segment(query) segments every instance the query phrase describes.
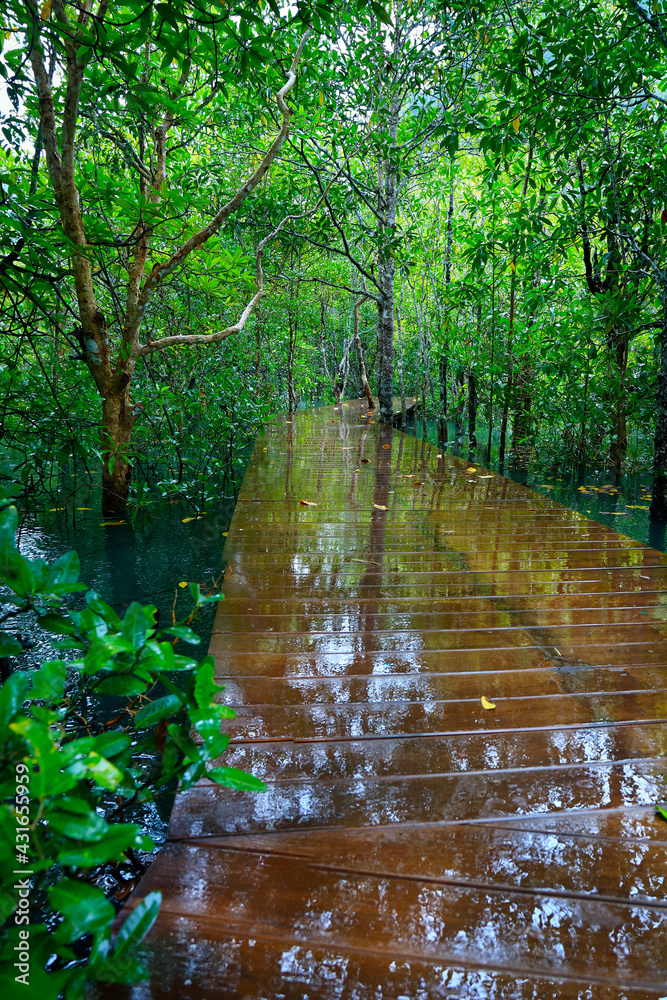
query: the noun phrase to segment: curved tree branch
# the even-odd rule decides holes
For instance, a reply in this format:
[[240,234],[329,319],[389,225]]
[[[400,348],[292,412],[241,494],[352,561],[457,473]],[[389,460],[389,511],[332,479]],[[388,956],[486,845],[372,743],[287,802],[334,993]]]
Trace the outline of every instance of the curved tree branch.
[[[307,28],[302,37],[289,69],[286,82],[276,95],[276,100],[282,119],[281,127],[278,135],[252,175],[217,213],[207,225],[187,241],[167,260],[154,266],[145,281],[136,304],[127,317],[126,328],[128,338],[131,342],[133,354],[138,356],[156,348],[146,345],[148,350],[140,348],[138,338],[140,325],[150,299],[161,282],[181,265],[193,251],[206,242],[219,231],[225,221],[239,210],[246,199],[259,184],[268,171],[289,134],[291,110],[285,99],[296,83],[296,71],[311,29]],[[237,324],[228,331],[227,336],[243,328]],[[225,330],[220,334],[210,335],[218,339],[224,339]],[[209,342],[196,339],[185,341],[190,343]],[[245,321],[242,317],[238,322],[245,326]],[[259,264],[261,270],[261,257]]]

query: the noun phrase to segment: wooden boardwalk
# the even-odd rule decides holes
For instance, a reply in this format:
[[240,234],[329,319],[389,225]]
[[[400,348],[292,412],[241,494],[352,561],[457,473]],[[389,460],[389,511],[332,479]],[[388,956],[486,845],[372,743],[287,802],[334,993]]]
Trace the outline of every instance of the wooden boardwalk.
[[161,889],[164,907],[150,938],[151,982],[129,990],[134,1000],[448,1000],[643,1000],[667,997],[666,823],[655,816],[654,803],[666,797],[667,557],[530,490],[384,426],[358,402],[280,418],[256,444],[225,546],[229,575],[211,639],[225,699],[239,710],[225,763],[249,769],[269,783],[266,795],[243,795],[205,783],[177,796],[167,843],[135,895]]

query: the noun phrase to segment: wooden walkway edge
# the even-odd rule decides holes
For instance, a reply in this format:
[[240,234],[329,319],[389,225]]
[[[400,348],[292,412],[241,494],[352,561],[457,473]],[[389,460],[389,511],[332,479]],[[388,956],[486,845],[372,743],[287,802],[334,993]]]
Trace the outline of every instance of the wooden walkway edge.
[[270,786],[264,795],[233,793],[205,781],[176,797],[167,842],[129,904],[160,888],[164,905],[147,944],[151,981],[116,993],[137,1000],[239,1000],[656,1000],[667,997],[666,823],[655,815],[654,803],[667,798],[665,755],[667,740],[667,557],[526,488],[383,425],[358,401],[281,417],[257,440],[225,545],[229,573],[210,644],[224,700],[238,709],[224,763],[250,770]]

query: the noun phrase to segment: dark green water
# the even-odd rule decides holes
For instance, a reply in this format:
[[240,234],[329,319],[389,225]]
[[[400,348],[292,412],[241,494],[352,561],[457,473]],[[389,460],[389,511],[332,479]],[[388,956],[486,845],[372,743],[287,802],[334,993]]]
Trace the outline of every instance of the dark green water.
[[[51,561],[67,550],[76,549],[81,562],[81,579],[89,588],[97,591],[121,613],[133,601],[156,604],[163,623],[169,622],[175,595],[184,611],[187,605],[186,592],[177,585],[184,581],[211,586],[222,572],[223,532],[227,531],[235,505],[235,496],[223,497],[215,504],[207,504],[206,512],[198,516],[180,504],[166,504],[153,510],[151,523],[133,529],[129,524],[114,523],[117,519],[106,519],[99,512],[99,498],[87,495],[88,503],[80,503],[81,495],[65,510],[48,510],[23,514],[18,543],[24,554],[32,558],[39,556]],[[200,649],[207,650],[215,608],[212,604],[203,610],[194,627],[203,639]],[[30,652],[36,659],[48,650],[48,641],[31,634],[36,647]],[[93,510],[76,510],[89,505]]]
[[[132,601],[156,605],[163,625],[170,622],[175,598],[177,617],[184,617],[192,607],[188,589],[179,587],[180,582],[198,582],[207,590],[220,579],[224,566],[222,558],[226,532],[235,506],[235,495],[221,495],[199,515],[184,503],[164,503],[151,506],[151,521],[133,529],[130,525],[101,515],[99,491],[94,487],[76,490],[65,502],[63,508],[26,511],[18,504],[21,513],[19,539],[20,550],[30,558],[42,557],[50,562],[68,550],[77,550],[81,564],[80,580],[90,589],[94,589],[121,614]],[[28,669],[55,655],[50,643],[50,636],[38,627],[33,616],[26,616],[10,630],[19,634],[26,650],[20,666]],[[158,846],[163,842],[175,792],[174,788],[164,788],[154,802],[144,805],[133,819],[140,822]],[[192,625],[202,641],[197,647],[182,645],[179,651],[203,658],[209,645],[216,604],[203,607]],[[99,884],[113,895],[122,879],[133,879],[136,873],[130,868],[110,868],[101,873]],[[114,709],[115,700],[107,699],[94,710],[106,716]],[[82,600],[79,594],[71,598],[71,605]]]

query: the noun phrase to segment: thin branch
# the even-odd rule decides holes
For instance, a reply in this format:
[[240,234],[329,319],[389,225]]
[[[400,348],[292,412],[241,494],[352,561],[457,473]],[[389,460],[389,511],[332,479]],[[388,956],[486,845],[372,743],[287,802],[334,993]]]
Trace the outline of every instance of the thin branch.
[[[311,30],[307,28],[302,37],[289,69],[287,81],[276,96],[276,101],[282,117],[282,122],[280,132],[250,178],[239,188],[234,196],[221,208],[208,225],[194,235],[165,262],[154,266],[145,282],[132,316],[128,316],[128,327],[133,327],[136,331],[133,353],[138,354],[142,353],[136,340],[140,323],[149,301],[158,285],[170,274],[179,267],[192,252],[207,241],[218,232],[227,218],[236,213],[246,199],[259,184],[269,169],[288,136],[291,116],[291,110],[285,99],[297,81],[296,70]],[[238,325],[231,329],[229,335],[237,329]]]

